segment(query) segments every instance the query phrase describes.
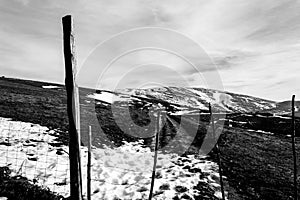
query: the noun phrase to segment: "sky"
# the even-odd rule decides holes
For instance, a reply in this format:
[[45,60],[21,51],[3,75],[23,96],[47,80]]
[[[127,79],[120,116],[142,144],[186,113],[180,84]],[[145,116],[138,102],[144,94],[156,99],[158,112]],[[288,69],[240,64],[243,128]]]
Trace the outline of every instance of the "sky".
[[[77,60],[80,76],[79,85],[113,89],[117,87],[147,87],[157,85],[168,85],[195,86],[213,88],[218,87],[214,83],[221,81],[223,88],[227,91],[255,96],[278,101],[290,99],[293,93],[300,98],[300,30],[300,1],[295,0],[159,0],[59,0],[0,0],[0,75],[59,83],[64,83],[64,63],[62,41],[62,31],[61,18],[68,13],[74,17],[74,31],[75,35]],[[163,48],[134,49],[144,45]],[[89,74],[83,73],[86,68],[90,69]]]

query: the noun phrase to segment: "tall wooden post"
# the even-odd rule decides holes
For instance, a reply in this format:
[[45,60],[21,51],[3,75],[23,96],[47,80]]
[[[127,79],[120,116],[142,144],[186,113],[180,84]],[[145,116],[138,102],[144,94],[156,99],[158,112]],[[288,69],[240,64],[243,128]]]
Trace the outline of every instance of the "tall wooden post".
[[160,109],[157,114],[157,121],[156,121],[157,123],[155,127],[156,127],[155,130],[156,134],[155,139],[155,150],[154,161],[152,173],[152,177],[150,189],[149,196],[149,200],[151,200],[153,195],[153,191],[155,179],[156,169],[157,160],[158,152],[159,140],[160,124]]
[[292,98],[292,148],[293,154],[294,170],[294,199],[296,200],[298,199],[297,184],[297,158],[295,146],[295,104],[294,106],[295,99],[295,95],[293,95]]
[[91,152],[92,140],[91,142],[92,137],[92,133],[91,126],[89,126],[88,143],[88,153],[87,170],[87,200],[91,200]]
[[214,123],[214,119],[211,107],[211,105],[209,102],[209,110],[212,122],[212,130],[214,139],[217,140],[215,145],[217,157],[219,168],[220,184],[221,186],[222,200],[225,200],[225,196],[224,187],[222,171],[222,164],[221,160],[220,151],[217,138],[216,137]]
[[65,64],[65,83],[67,94],[67,110],[69,121],[69,148],[70,170],[70,198],[73,200],[82,200],[82,186],[81,173],[80,150],[79,146],[80,144],[80,124],[79,101],[78,88],[75,83],[76,71],[75,43],[74,42],[72,17],[69,15],[62,17],[63,33],[63,41]]

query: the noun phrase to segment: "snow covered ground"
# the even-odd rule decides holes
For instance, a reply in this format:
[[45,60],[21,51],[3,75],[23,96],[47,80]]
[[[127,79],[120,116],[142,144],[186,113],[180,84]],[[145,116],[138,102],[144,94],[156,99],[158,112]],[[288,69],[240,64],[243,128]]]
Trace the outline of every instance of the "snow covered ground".
[[52,131],[45,127],[34,124],[16,121],[11,121],[5,118],[0,118],[0,166],[8,166],[12,171],[12,175],[18,175],[26,177],[30,180],[35,180],[40,185],[48,186],[50,190],[55,191],[61,194],[68,194],[69,187],[66,185],[69,171],[69,160],[67,152],[68,148],[65,146],[60,146],[58,142],[55,141],[56,137],[55,131]]
[[[69,170],[68,147],[56,141],[57,133],[54,131],[36,124],[14,121],[4,118],[0,118],[0,166],[8,166],[12,171],[14,175],[20,175],[26,177],[37,184],[49,187],[49,189],[58,193],[66,197],[69,195]],[[133,143],[125,143],[120,147],[112,149],[107,147],[103,149],[92,147],[92,199],[148,199],[153,162],[153,153],[139,142]],[[218,167],[215,162],[208,161],[206,157],[193,155],[186,157],[181,157],[175,154],[163,154],[159,151],[158,158],[153,199],[171,199],[174,197],[194,199],[194,197],[203,195],[221,197],[218,172]],[[87,147],[81,147],[83,182],[83,192],[86,197],[86,179]]]

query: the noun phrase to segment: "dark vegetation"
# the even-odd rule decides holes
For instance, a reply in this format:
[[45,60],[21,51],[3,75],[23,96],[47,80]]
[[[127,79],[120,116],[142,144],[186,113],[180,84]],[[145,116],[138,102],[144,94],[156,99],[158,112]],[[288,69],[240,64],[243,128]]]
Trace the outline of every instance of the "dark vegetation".
[[[291,138],[286,135],[291,134],[290,119],[274,117],[272,113],[252,113],[236,113],[228,114],[225,119],[218,119],[224,122],[223,132],[219,140],[222,157],[224,174],[227,178],[227,183],[226,189],[229,193],[229,199],[270,199],[274,200],[291,199],[293,186],[292,155]],[[53,89],[45,89],[41,87],[47,83],[5,78],[0,78],[0,116],[28,122],[37,123],[53,129],[59,129],[61,132],[59,140],[66,144],[68,140],[68,121],[66,111],[66,93],[63,86]],[[155,98],[144,104],[137,103],[130,105],[130,109],[123,105],[114,105],[113,112],[111,105],[93,101],[85,96],[95,91],[87,89],[80,89],[80,96],[82,125],[81,123],[83,145],[85,143],[88,126],[92,125],[93,135],[93,145],[100,146],[104,144],[119,146],[123,140],[133,141],[141,138],[145,138],[145,145],[151,145],[154,127],[145,128],[148,123],[154,119],[152,110],[143,109],[146,103],[154,104],[158,102]],[[194,115],[187,118],[171,115],[165,116],[166,123],[161,132],[160,141],[161,148],[174,138],[180,122],[185,119],[185,129],[197,129],[197,134],[192,144],[186,153],[196,153],[200,146],[207,131],[210,118],[205,112],[198,120]],[[32,195],[37,198],[44,199],[54,199],[58,198],[46,190],[40,194],[37,186],[19,178],[9,176],[3,172],[5,168],[1,168],[2,172],[0,183],[0,196],[6,196],[12,199],[26,199],[25,196]],[[166,102],[159,101],[170,111],[175,110]],[[300,142],[297,137],[296,142],[297,152],[300,152]],[[184,146],[184,138],[179,138],[177,142]],[[299,136],[299,119],[297,118],[296,129]],[[20,192],[12,189],[17,188],[27,188]],[[215,157],[214,149],[210,154],[214,161]],[[274,133],[274,135],[259,132],[258,130]],[[137,126],[130,126],[131,118]],[[7,196],[19,193],[23,196]],[[38,195],[46,195],[46,197]]]
[[59,200],[63,199],[63,197],[55,194],[48,189],[47,188],[43,188],[29,182],[26,178],[18,176],[10,176],[11,171],[10,171],[8,167],[4,167],[0,168],[0,196],[4,196],[8,198],[8,200]]
[[[220,139],[220,148],[222,153],[223,165],[223,170],[228,179],[228,183],[233,187],[229,191],[229,199],[272,199],[277,200],[288,199],[292,199],[293,191],[293,171],[292,152],[291,139],[287,137],[278,137],[249,131],[239,128],[227,128],[226,126]],[[296,141],[297,152],[300,152],[299,137]],[[214,160],[214,154],[212,154]]]

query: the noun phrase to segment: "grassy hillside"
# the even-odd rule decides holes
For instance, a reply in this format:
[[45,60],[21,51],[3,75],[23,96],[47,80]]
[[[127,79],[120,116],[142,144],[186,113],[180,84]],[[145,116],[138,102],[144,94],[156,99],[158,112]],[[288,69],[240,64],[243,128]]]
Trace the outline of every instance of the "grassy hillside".
[[[2,117],[6,117],[11,118],[14,120],[19,120],[28,122],[37,123],[41,125],[46,126],[51,129],[56,129],[58,128],[63,131],[65,131],[69,128],[67,126],[68,122],[66,110],[66,93],[64,87],[60,85],[60,88],[52,90],[47,90],[41,87],[48,84],[47,83],[24,80],[13,79],[7,78],[0,78],[0,112]],[[65,135],[61,135],[62,139],[68,137]]]

